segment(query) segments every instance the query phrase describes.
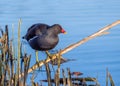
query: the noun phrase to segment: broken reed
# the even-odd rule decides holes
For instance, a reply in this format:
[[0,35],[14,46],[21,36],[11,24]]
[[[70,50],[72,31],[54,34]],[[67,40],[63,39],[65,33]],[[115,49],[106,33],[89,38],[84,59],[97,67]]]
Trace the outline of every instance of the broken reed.
[[[26,86],[27,83],[26,83],[28,72],[30,61],[30,55],[28,58],[27,54],[23,54],[25,55],[23,57],[22,55],[21,52],[22,54],[20,39],[20,26],[18,29],[18,42],[19,42],[17,46],[18,46],[18,55],[15,55],[16,47],[15,49],[14,42],[14,35],[13,35],[12,36],[12,40],[9,41],[9,39],[8,26],[6,26],[5,32],[1,30],[2,35],[0,40],[1,44],[1,48],[0,63],[0,82],[1,80],[0,86]],[[60,76],[59,78],[60,74],[60,56],[59,54],[58,61],[58,68],[56,70],[54,82],[55,85],[58,86],[63,82],[69,85],[68,83],[71,83],[72,84],[71,78],[65,79],[67,79],[67,83],[66,81],[61,81]],[[52,78],[51,80],[51,71],[49,67],[49,64],[48,63],[44,63],[44,64],[46,67],[46,75],[48,78],[48,86],[52,86],[53,80]],[[38,86],[38,83],[35,83],[34,80],[34,78],[31,83],[34,86]],[[24,76],[20,78],[18,77],[20,73],[24,73]],[[69,71],[69,74],[68,72],[69,77],[71,76]],[[13,33],[14,31],[13,27],[12,29],[13,29],[12,35]],[[17,67],[15,66],[16,64],[17,66]],[[20,65],[21,63],[21,67]]]
[[[18,63],[17,68],[18,66],[17,73],[19,77],[20,69],[20,47],[21,43],[20,38],[20,30],[21,22],[21,18],[18,23],[18,56],[17,61]],[[19,78],[18,77],[18,79],[19,79]]]
[[[0,28],[1,33],[0,42],[0,86],[25,86],[28,73],[29,66],[30,62],[30,57],[32,56],[27,56],[27,54],[25,54],[22,56],[21,52],[22,54],[20,39],[20,32],[21,20],[19,20],[18,29],[18,45],[16,46],[18,46],[17,50],[14,44],[14,29],[12,24],[12,39],[9,39],[8,27],[6,24],[5,29],[5,31],[4,31]],[[19,75],[22,73],[25,73],[23,74],[26,75],[21,78],[19,78]],[[15,51],[18,51],[18,53],[17,55]],[[21,67],[20,65],[21,63]],[[20,85],[21,84],[23,85]]]
[[[18,46],[17,50],[14,44],[14,27],[12,24],[12,40],[9,39],[8,26],[5,27],[5,32],[1,29],[0,28],[1,33],[0,44],[0,76],[0,86],[26,86],[27,83],[26,82],[28,73],[32,72],[31,71],[31,68],[33,68],[32,71],[33,71],[40,66],[38,65],[40,64],[36,64],[39,66],[34,68],[33,69],[34,65],[30,68],[29,69],[30,60],[31,56],[28,56],[24,51],[24,55],[21,53],[23,53],[21,48],[20,33],[21,24],[21,20],[20,18],[18,25]],[[48,66],[50,60],[45,59],[47,60],[43,61],[39,61],[43,64],[39,65],[41,66],[46,64],[46,74],[47,72],[46,76],[49,77],[47,81],[49,82],[48,85],[49,86],[53,85],[50,83],[55,83],[56,86],[59,86],[62,79],[64,86],[69,85],[73,85],[73,81],[78,79],[74,78],[72,78],[70,74],[70,70],[68,70],[68,75],[66,76],[63,71],[63,78],[61,78],[59,77],[60,71],[60,60],[58,60],[58,68],[56,69],[55,78],[56,79],[51,79],[50,72],[49,64]],[[112,24],[107,26],[98,32],[97,31],[97,35],[93,35],[89,36],[86,38],[72,45],[70,45],[66,48],[65,49],[60,51],[60,55],[59,57],[59,53],[57,54],[59,58],[62,54],[63,54],[87,41],[90,39],[94,38],[94,36],[97,37],[95,36],[103,35],[103,33],[111,27],[115,26],[120,23],[120,19]],[[111,75],[107,71],[106,86],[108,86],[108,80],[109,78],[110,86],[114,86],[114,83]],[[85,80],[86,83],[88,79],[89,80],[96,82],[97,86],[99,86],[98,82],[95,81],[97,80],[93,78],[80,78],[80,80]],[[32,79],[31,85],[36,86],[38,86],[38,83],[36,83],[35,84],[34,79]],[[18,50],[17,54],[15,51],[17,51]],[[58,58],[57,57],[53,56],[56,58]],[[42,80],[45,81],[47,80]],[[21,63],[21,67],[20,65]],[[16,66],[17,64],[17,68]]]

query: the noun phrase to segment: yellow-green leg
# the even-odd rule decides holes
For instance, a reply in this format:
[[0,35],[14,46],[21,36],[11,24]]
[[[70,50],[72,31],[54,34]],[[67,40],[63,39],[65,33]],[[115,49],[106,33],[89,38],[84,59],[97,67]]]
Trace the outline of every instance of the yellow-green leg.
[[51,59],[52,67],[54,71],[53,63],[54,64],[53,60],[52,62],[52,56],[55,54],[51,54],[47,51],[44,52],[48,55],[46,56]]
[[37,50],[35,51],[36,57],[36,62],[39,62],[38,57],[38,51]]
[[51,57],[51,55],[47,50],[46,52],[47,56]]

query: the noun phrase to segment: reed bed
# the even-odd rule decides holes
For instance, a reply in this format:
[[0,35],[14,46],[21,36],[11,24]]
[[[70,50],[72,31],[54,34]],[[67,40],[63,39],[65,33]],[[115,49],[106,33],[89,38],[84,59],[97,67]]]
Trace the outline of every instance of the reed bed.
[[[106,34],[106,32],[105,31],[118,24],[120,24],[120,20],[117,21],[109,25],[92,35],[87,37],[82,40],[71,45],[70,45],[64,49],[60,51],[54,55],[53,55],[52,59],[50,58],[49,57],[44,60],[42,60],[30,67],[30,65],[31,55],[26,55],[28,54],[23,51],[22,51],[21,36],[20,37],[21,23],[21,18],[18,23],[18,40],[17,49],[16,46],[14,44],[14,28],[12,31],[12,38],[9,38],[9,33],[7,24],[5,27],[5,32],[4,30],[0,28],[1,35],[0,38],[0,86],[45,86],[42,84],[38,84],[41,82],[35,82],[33,77],[32,79],[31,77],[31,83],[27,83],[27,79],[30,72],[33,72],[38,68],[44,65],[46,70],[45,70],[46,72],[47,80],[44,79],[40,81],[43,82],[47,82],[48,84],[48,86],[100,86],[99,81],[98,83],[97,78],[93,77],[82,77],[80,76],[80,72],[76,72],[72,73],[70,72],[70,68],[64,69],[62,69],[62,72],[60,71],[61,69],[60,67],[61,63],[66,62],[62,55],[63,54],[86,42],[91,39],[101,35]],[[115,86],[114,82],[111,75],[108,71],[108,69],[107,68],[106,79],[106,86],[108,86],[110,82],[110,86]],[[55,70],[54,78],[51,78],[51,74],[50,63],[51,61],[53,68],[54,66],[54,60],[57,67]],[[73,77],[74,74],[75,76],[75,73],[78,74],[77,77]],[[88,82],[93,82],[93,84],[89,84]],[[63,75],[61,76],[60,77],[60,72]],[[17,51],[19,52],[14,52]],[[61,61],[63,60],[63,62]],[[62,57],[62,60],[61,59]],[[34,75],[33,76],[34,78]],[[61,77],[63,78],[60,78]]]

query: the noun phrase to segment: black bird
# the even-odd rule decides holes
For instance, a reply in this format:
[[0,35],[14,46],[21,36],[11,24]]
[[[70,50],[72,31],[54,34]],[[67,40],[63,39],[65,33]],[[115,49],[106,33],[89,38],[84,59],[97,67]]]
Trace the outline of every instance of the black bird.
[[40,51],[47,51],[52,49],[58,44],[59,40],[58,34],[62,33],[66,33],[66,31],[60,26],[62,25],[56,24],[55,24],[51,26],[50,26],[46,24],[43,24],[40,23],[32,25],[29,29],[28,27],[28,30],[26,34],[23,38],[27,40],[32,48],[35,50]]
[[23,39],[26,39],[28,41],[32,38],[36,36],[44,34],[46,31],[50,26],[46,24],[36,23],[38,24],[35,24],[28,28],[27,32],[25,36],[23,36]]

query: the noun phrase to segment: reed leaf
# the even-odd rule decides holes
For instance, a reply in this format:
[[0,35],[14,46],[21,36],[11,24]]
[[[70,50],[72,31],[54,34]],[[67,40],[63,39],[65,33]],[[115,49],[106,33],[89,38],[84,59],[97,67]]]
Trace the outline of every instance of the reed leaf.
[[49,65],[49,64],[44,62],[46,69],[46,73],[48,82],[48,86],[52,86],[51,79],[51,71]]
[[63,86],[66,86],[66,79],[64,69],[62,69],[63,81]]
[[110,81],[110,85],[113,86],[115,86],[114,82],[110,73],[108,72],[109,77]]
[[[17,76],[19,77],[20,71],[20,53],[21,55],[20,50],[20,43],[21,45],[20,38],[20,33],[21,23],[21,19],[19,19],[18,26],[18,51],[17,64],[17,73],[18,75]],[[19,81],[19,78],[18,79],[17,77],[18,81]]]
[[68,68],[67,67],[68,76],[67,83],[68,81],[68,86],[72,86],[72,82],[70,69]]
[[109,76],[108,68],[106,68],[106,86],[108,86],[108,82]]
[[30,60],[31,56],[29,56],[27,57],[26,53],[23,59],[24,61],[24,76],[25,74],[24,79],[24,86],[25,86],[26,81],[27,79],[29,66],[30,64]]

